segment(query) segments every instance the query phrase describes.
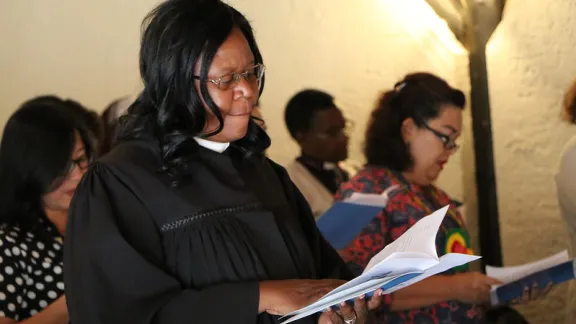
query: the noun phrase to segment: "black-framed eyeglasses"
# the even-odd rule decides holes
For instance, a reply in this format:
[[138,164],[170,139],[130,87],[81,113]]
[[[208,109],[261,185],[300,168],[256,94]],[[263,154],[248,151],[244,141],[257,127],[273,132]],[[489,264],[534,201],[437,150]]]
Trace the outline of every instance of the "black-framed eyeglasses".
[[[243,72],[239,73],[232,73],[224,75],[214,79],[209,79],[206,81],[214,84],[221,90],[227,90],[235,86],[240,82],[241,78],[244,78],[248,83],[254,87],[257,87],[260,91],[261,82],[265,72],[265,66],[262,64],[257,64]],[[198,76],[193,77],[198,80],[201,78]]]
[[315,135],[322,139],[337,138],[341,136],[350,136],[350,135],[354,129],[355,125],[354,121],[350,120],[346,120],[345,125],[343,128],[331,129],[327,131],[321,132],[316,132]]
[[459,147],[457,143],[448,135],[438,131],[432,128],[425,122],[423,118],[416,118],[421,125],[436,136],[437,138],[441,140],[445,149],[450,150],[455,150]]
[[83,155],[78,158],[71,161],[69,168],[67,171],[66,175],[69,175],[73,173],[76,167],[81,168],[79,169],[83,171],[87,170],[90,165],[92,161],[91,160],[88,156],[84,155]]

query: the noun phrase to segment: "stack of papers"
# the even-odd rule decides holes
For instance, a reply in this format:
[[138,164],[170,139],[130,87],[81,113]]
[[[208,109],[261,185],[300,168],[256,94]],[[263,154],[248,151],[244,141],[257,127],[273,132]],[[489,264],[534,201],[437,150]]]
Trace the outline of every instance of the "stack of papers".
[[359,296],[372,292],[381,287],[384,294],[388,294],[415,283],[431,276],[481,258],[479,256],[451,253],[438,258],[436,251],[435,240],[440,226],[448,209],[447,206],[423,218],[414,225],[395,241],[388,245],[380,252],[371,259],[362,275],[346,283],[330,292],[314,303],[283,317],[283,323],[289,323],[324,310],[329,307],[336,305],[344,301],[350,301]]

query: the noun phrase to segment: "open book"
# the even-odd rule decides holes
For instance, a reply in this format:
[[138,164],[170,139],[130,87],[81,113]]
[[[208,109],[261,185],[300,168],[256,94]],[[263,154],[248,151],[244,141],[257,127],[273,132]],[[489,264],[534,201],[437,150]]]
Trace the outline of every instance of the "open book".
[[558,284],[575,278],[575,261],[570,259],[566,250],[538,261],[518,266],[504,267],[498,267],[486,266],[486,275],[503,282],[503,285],[496,286],[492,287],[491,298],[492,305],[498,305],[510,303],[517,299],[522,298],[525,287],[530,288],[536,284],[539,289],[544,289],[549,285]]
[[382,288],[384,294],[388,294],[431,276],[478,259],[481,257],[471,255],[451,253],[438,258],[435,243],[437,233],[447,211],[447,206],[420,220],[395,241],[388,245],[370,260],[363,274],[333,290],[312,304],[283,317],[283,323],[289,323],[321,311],[345,301],[350,301],[359,296],[364,294],[368,295],[377,289]]
[[389,199],[391,192],[400,187],[398,186],[392,186],[381,194],[360,193],[356,192],[342,201],[335,202],[327,211],[318,218],[317,222],[317,226],[324,237],[334,248],[338,250],[344,248],[370,223],[386,205]]

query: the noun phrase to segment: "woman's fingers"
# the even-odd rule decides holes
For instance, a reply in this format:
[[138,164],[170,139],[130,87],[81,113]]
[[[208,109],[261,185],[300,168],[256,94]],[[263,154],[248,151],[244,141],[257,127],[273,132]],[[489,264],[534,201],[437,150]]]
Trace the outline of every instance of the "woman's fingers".
[[356,314],[358,323],[366,323],[366,320],[368,316],[368,304],[366,301],[365,295],[364,295],[357,297],[354,302],[354,310]]
[[381,289],[377,289],[374,293],[373,295],[368,302],[368,310],[373,310],[378,308],[381,307],[382,304],[384,299],[384,296]]
[[318,324],[333,324],[330,318],[330,315],[327,309],[326,311],[322,313],[318,321]]
[[357,321],[357,316],[355,310],[353,306],[345,302],[341,302],[339,306],[339,311],[340,315],[345,323],[352,323]]
[[341,316],[336,312],[330,308],[328,308],[321,317],[319,321],[319,323],[324,324],[346,324]]
[[539,298],[541,292],[537,283],[535,283],[532,286],[531,290],[530,288],[530,293],[529,300],[527,301],[534,300],[535,300]]

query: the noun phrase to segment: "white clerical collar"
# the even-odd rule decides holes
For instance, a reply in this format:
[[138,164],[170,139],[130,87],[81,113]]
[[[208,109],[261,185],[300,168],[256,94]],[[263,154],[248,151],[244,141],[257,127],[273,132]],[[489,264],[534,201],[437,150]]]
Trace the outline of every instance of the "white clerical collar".
[[323,165],[323,169],[326,170],[331,170],[329,171],[335,170],[339,168],[337,164],[336,163],[328,162],[324,162]]
[[194,137],[194,138],[199,145],[210,150],[220,153],[224,152],[229,146],[229,143],[217,142],[204,139],[196,137]]

